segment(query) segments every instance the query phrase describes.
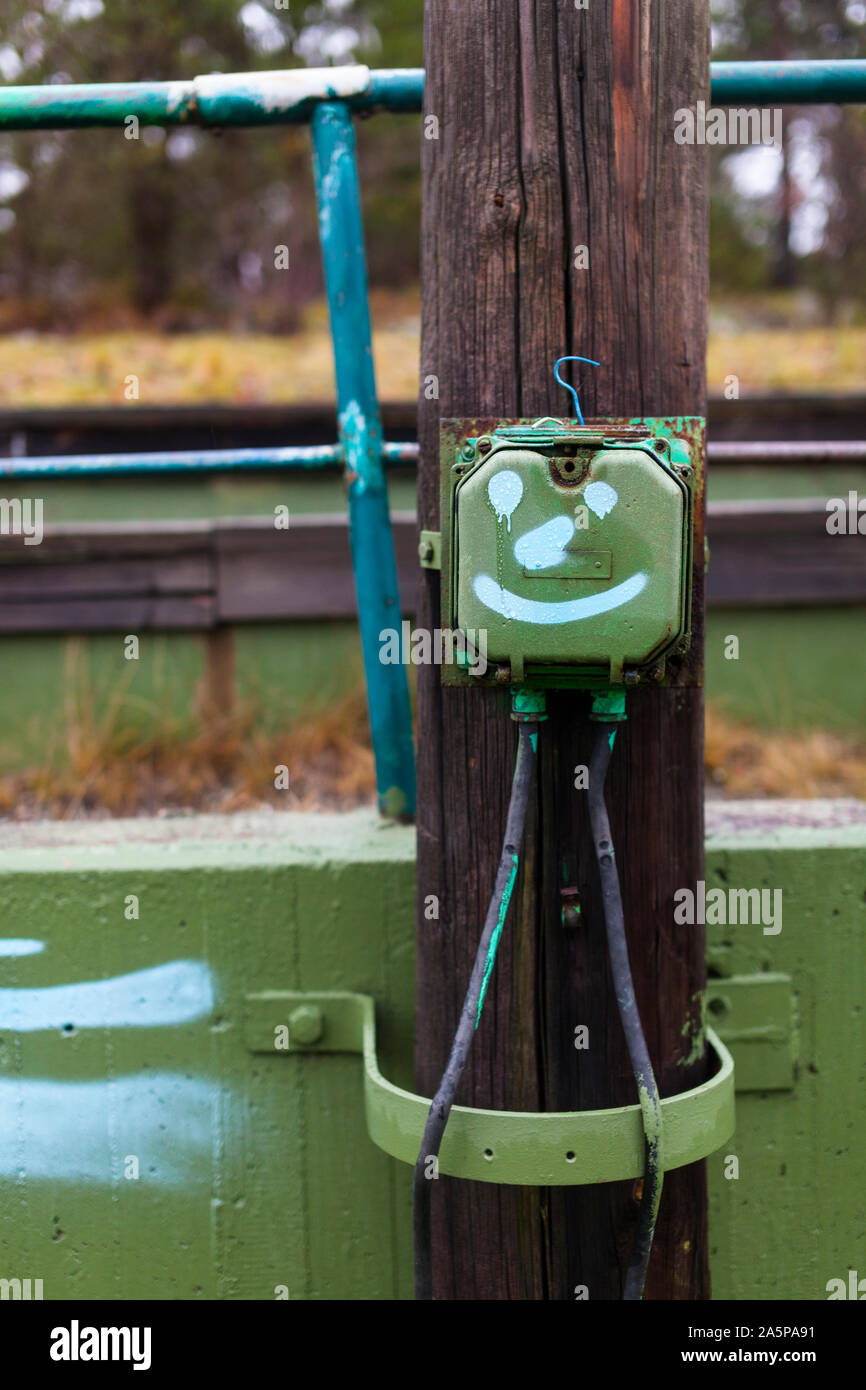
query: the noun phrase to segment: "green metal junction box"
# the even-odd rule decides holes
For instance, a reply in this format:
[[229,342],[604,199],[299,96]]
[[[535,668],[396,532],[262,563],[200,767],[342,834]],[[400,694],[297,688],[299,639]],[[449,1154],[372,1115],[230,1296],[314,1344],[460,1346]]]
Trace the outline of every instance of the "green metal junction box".
[[458,661],[442,667],[444,684],[497,681],[553,686],[590,687],[664,679],[666,657],[687,651],[690,639],[694,506],[698,421],[683,422],[683,436],[674,434],[669,420],[603,421],[581,426],[569,421],[540,420],[503,425],[479,436],[459,428],[474,422],[444,421],[442,443],[442,623],[459,636]]

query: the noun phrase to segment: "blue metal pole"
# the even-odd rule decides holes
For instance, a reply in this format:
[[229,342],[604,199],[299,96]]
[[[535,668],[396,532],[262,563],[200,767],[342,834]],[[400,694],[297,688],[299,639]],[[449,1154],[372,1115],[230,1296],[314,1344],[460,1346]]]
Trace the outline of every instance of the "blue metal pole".
[[19,456],[0,459],[0,477],[80,477],[104,475],[115,476],[133,474],[286,469],[316,469],[343,464],[343,450],[337,444],[325,446],[301,446],[281,448],[143,452],[97,455]]
[[[422,69],[371,70],[358,64],[340,68],[211,75],[171,82],[60,84],[0,88],[0,130],[63,129],[122,125],[133,115],[143,124],[247,127],[308,121],[318,103],[339,100],[355,112],[417,112],[422,109],[424,76]],[[866,102],[866,60],[806,60],[785,62],[718,62],[710,64],[712,101],[722,104],[854,104]]]
[[[422,109],[424,78],[424,69],[382,69],[371,71],[369,93],[366,99],[370,109],[384,109],[393,112],[417,112]],[[352,104],[354,109],[364,109],[356,107],[354,100]]]
[[143,125],[195,125],[207,128],[238,127],[307,122],[318,102],[341,100],[357,112],[413,112],[421,109],[424,74],[420,69],[371,70],[362,64],[316,69],[303,68],[230,74],[212,74],[183,80],[124,83],[56,84],[0,87],[0,130],[60,129],[121,126],[133,116]]
[[[22,456],[0,458],[0,477],[8,478],[114,476],[131,474],[271,470],[315,470],[342,466],[345,460],[344,449],[340,444],[319,446],[299,446],[197,451],[159,451],[96,455]],[[387,442],[382,449],[386,463],[413,467],[418,462],[418,445],[414,442]]]
[[360,196],[352,118],[345,103],[319,104],[312,119],[313,157],[321,242],[335,359],[340,440],[345,451],[353,563],[380,808],[387,815],[413,815],[415,804],[414,750],[407,673],[403,665],[382,663],[380,656],[385,631],[402,631],[396,566],[383,461],[382,431],[375,383]]
[[834,60],[719,62],[711,63],[711,99],[721,105],[849,104],[866,103],[866,60]]

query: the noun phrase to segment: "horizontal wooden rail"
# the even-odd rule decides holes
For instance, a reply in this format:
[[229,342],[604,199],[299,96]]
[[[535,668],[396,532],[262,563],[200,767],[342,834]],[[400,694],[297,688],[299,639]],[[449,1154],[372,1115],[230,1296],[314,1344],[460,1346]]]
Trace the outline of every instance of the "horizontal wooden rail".
[[[293,517],[289,531],[276,530],[270,518],[126,523],[110,522],[46,527],[41,546],[26,546],[18,536],[0,540],[0,633],[173,629],[206,630],[225,624],[358,618],[346,517],[329,513]],[[828,534],[826,504],[821,498],[791,501],[710,503],[708,510],[709,553],[708,600],[711,607],[866,604],[866,551],[862,536]],[[418,575],[415,513],[394,512],[392,522],[403,615],[415,613]]]
[[[333,402],[311,402],[302,404],[262,405],[110,405],[83,407],[0,407],[0,455],[21,458],[49,455],[111,454],[146,451],[270,448],[331,445],[337,432]],[[787,451],[790,445],[810,442],[829,460],[834,442],[857,443],[866,452],[866,395],[853,391],[806,396],[745,394],[733,402],[711,395],[707,407],[711,460],[724,466],[760,462],[754,455],[766,440]],[[381,403],[385,439],[413,441],[417,438],[417,404],[411,400]],[[744,450],[733,455],[719,446],[735,442]]]

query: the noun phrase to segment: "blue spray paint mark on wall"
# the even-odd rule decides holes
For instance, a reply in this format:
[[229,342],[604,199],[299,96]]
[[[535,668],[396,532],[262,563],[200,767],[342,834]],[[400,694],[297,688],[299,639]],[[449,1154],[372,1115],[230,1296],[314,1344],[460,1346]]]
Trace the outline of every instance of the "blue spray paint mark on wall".
[[[19,1179],[98,1183],[109,1186],[124,1178],[123,1164],[126,1154],[136,1155],[141,1181],[172,1186],[199,1186],[210,1162],[214,1086],[204,1081],[173,1073],[148,1072],[143,1075],[122,1076],[107,1080],[72,1082],[10,1078],[0,1080],[0,1112],[6,1117],[0,1128],[0,1175]],[[113,1135],[124,1136],[119,1153]]]
[[23,1032],[55,1028],[138,1027],[172,1026],[194,1020],[210,1013],[213,1007],[213,989],[209,970],[204,963],[193,961],[175,961],[110,979],[38,988],[0,988],[0,1028]]

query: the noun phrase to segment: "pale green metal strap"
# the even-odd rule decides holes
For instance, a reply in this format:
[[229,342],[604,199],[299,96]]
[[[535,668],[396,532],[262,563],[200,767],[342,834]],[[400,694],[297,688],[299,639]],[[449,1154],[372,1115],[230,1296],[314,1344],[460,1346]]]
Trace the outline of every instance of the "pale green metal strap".
[[[509,1185],[562,1186],[640,1178],[644,1173],[645,1153],[640,1106],[576,1112],[513,1112],[453,1107],[440,1154],[439,1171],[444,1175]],[[374,1000],[355,993],[273,992],[246,997],[246,1041],[251,1050],[278,1055],[306,1052],[362,1052],[366,1122],[370,1137],[381,1149],[407,1164],[414,1164],[431,1101],[394,1085],[381,1075],[377,1059]],[[734,1066],[732,1056],[709,1027],[706,1038],[719,1066],[710,1080],[698,1087],[661,1101],[666,1140],[664,1166],[668,1171],[705,1158],[727,1141],[734,1131]],[[293,1029],[292,1018],[304,1012],[305,1029]],[[288,1042],[281,1052],[275,1040],[288,1028]],[[309,1018],[318,1019],[312,1040]]]

